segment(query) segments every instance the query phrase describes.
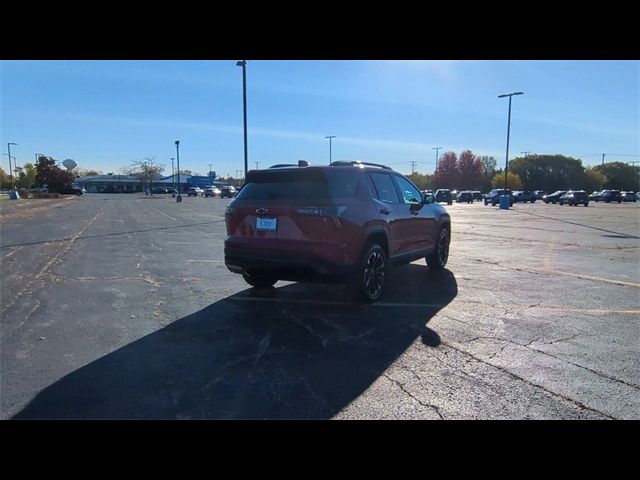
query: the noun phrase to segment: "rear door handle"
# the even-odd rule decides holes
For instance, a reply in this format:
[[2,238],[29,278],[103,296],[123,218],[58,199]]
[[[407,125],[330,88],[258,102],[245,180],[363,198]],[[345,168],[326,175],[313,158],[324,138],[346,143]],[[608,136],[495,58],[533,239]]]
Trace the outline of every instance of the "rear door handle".
[[380,213],[387,215],[391,213],[391,210],[385,207],[385,208],[380,209]]

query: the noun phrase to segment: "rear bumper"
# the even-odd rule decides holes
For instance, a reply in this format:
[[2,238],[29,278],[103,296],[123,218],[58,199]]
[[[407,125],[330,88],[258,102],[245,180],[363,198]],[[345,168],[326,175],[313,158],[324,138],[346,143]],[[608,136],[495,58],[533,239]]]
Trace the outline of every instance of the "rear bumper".
[[268,272],[279,279],[296,281],[301,280],[311,280],[315,278],[327,280],[334,279],[344,279],[355,266],[343,260],[335,260],[345,256],[341,248],[324,245],[321,251],[314,244],[306,251],[292,251],[286,248],[278,249],[252,248],[247,246],[235,245],[225,240],[225,264],[231,272],[236,273]]

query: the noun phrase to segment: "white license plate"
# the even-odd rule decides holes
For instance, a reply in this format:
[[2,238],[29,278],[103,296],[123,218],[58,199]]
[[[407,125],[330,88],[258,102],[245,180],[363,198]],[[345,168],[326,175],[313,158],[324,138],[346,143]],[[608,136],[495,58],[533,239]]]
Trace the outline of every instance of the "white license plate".
[[276,231],[277,227],[277,218],[256,218],[256,230],[263,231]]

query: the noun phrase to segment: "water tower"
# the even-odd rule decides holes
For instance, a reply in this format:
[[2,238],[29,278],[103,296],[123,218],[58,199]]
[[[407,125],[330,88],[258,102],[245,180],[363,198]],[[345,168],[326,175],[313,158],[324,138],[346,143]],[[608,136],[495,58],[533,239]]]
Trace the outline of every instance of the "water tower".
[[77,162],[71,159],[65,159],[62,163],[62,165],[66,167],[68,171],[70,171],[77,166]]

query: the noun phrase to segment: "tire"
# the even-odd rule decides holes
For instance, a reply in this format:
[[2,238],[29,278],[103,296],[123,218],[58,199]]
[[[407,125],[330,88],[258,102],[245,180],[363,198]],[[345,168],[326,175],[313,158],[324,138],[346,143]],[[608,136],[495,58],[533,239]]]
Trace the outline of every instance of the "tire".
[[268,288],[272,287],[279,280],[274,277],[268,274],[263,274],[251,275],[246,272],[242,274],[245,281],[250,285],[256,288]]
[[382,246],[374,242],[370,242],[365,245],[362,256],[357,266],[351,275],[348,281],[348,287],[352,295],[356,300],[370,303],[375,301],[380,298],[383,292],[385,279],[388,269],[387,256]]
[[430,270],[438,271],[444,269],[448,260],[450,240],[450,232],[448,226],[443,226],[440,231],[438,237],[438,241],[432,253],[425,258]]
[[585,202],[584,205],[586,207],[588,207],[588,202]]

